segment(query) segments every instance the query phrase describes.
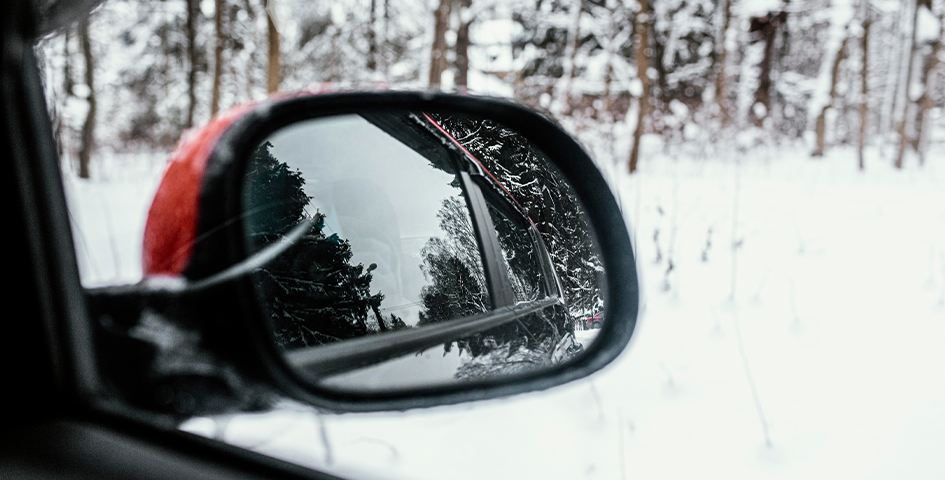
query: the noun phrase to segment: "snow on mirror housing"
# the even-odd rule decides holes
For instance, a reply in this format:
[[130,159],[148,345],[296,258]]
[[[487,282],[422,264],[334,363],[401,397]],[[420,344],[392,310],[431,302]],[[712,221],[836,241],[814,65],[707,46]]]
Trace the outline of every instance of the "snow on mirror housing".
[[225,133],[212,156],[201,202],[221,200],[226,206],[220,218],[239,218],[239,241],[229,241],[230,264],[282,245],[280,253],[241,279],[247,314],[265,344],[271,376],[284,392],[313,403],[344,410],[398,409],[494,397],[553,386],[588,374],[612,360],[628,342],[637,314],[636,274],[627,229],[609,189],[584,151],[568,136],[543,117],[521,107],[500,101],[436,94],[382,93],[305,96],[264,105],[251,112]]

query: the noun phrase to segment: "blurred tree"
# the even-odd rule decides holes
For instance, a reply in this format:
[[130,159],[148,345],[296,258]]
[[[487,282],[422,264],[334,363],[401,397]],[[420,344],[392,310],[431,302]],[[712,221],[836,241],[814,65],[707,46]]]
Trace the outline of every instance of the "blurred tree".
[[78,177],[86,179],[90,177],[90,160],[95,141],[95,131],[97,107],[95,77],[95,61],[92,49],[92,43],[89,30],[90,19],[86,17],[79,21],[78,32],[85,70],[84,77],[86,90],[87,112],[82,126],[78,156]]

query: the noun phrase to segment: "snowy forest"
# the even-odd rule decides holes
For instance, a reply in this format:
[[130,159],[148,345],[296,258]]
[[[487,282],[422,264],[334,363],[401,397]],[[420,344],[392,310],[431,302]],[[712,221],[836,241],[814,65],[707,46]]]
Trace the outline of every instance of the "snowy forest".
[[77,25],[41,41],[49,98],[62,153],[82,178],[90,176],[96,152],[169,151],[187,128],[201,125],[220,110],[280,90],[435,89],[503,96],[543,109],[576,131],[600,158],[635,172],[641,162],[640,146],[648,135],[703,144],[728,137],[740,146],[805,139],[814,158],[837,145],[855,145],[858,165],[864,169],[864,149],[879,148],[884,159],[898,168],[911,159],[924,163],[943,101],[940,62],[945,2],[938,0],[522,0],[355,0],[344,2],[307,2],[296,0],[110,0]]
[[550,390],[501,400],[406,412],[332,415],[292,403],[258,415],[191,419],[182,429],[331,473],[358,478],[500,478],[587,479],[648,478],[736,478],[945,478],[940,452],[945,450],[945,364],[940,343],[945,334],[945,69],[942,64],[944,0],[355,0],[324,2],[293,0],[107,0],[86,20],[40,40],[37,49],[62,160],[79,270],[84,286],[138,282],[144,218],[169,153],[188,128],[204,125],[216,112],[284,90],[436,89],[508,98],[545,111],[586,147],[612,188],[631,233],[640,284],[640,312],[631,343],[617,360],[593,376]]

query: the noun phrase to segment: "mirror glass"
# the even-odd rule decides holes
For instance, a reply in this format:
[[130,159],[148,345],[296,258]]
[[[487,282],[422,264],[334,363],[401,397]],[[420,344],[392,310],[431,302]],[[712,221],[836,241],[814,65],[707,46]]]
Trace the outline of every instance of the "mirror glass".
[[289,365],[304,379],[324,387],[348,391],[373,391],[422,387],[508,375],[559,364],[577,357],[593,340],[603,319],[605,277],[589,222],[568,183],[548,159],[523,136],[487,118],[445,113],[387,111],[314,118],[282,127],[255,148],[245,171],[243,197],[245,239],[248,252],[258,251],[281,239],[307,218],[313,226],[284,253],[252,274],[252,280],[274,340]]

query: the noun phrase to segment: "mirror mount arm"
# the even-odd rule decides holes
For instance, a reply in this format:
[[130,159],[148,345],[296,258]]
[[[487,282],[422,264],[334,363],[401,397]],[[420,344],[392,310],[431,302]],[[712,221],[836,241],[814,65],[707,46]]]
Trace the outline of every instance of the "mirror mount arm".
[[144,301],[156,299],[169,299],[183,297],[201,293],[213,288],[238,280],[269,263],[280,256],[299,241],[320,220],[321,214],[302,221],[278,241],[254,253],[246,259],[204,279],[193,281],[181,276],[158,276],[147,278],[136,284],[113,287],[95,288],[88,289],[87,293],[93,297],[137,297]]

